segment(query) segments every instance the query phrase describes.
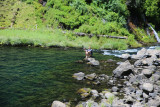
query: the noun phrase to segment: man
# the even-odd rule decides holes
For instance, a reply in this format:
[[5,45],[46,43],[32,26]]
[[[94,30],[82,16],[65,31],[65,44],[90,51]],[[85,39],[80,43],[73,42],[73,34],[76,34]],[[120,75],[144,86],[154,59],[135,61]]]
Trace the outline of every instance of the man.
[[93,52],[90,46],[89,47],[89,48],[85,50],[86,54],[86,58],[92,57],[93,53]]

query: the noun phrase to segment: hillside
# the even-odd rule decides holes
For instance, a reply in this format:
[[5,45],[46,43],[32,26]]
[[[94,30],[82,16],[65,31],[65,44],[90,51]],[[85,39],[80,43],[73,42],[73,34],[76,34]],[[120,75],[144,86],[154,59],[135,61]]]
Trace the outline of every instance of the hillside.
[[[152,30],[148,27],[148,23],[154,27],[158,32],[160,25],[160,9],[157,7],[160,7],[160,0],[153,0],[152,2],[149,0],[91,0],[2,0],[0,3],[0,27],[32,30],[35,29],[58,29],[69,32],[80,32],[88,34],[99,35],[120,36],[129,38],[124,42],[132,47],[137,47],[141,46],[140,43],[147,43],[156,42],[153,35]],[[70,33],[71,37],[75,34]],[[105,48],[108,46],[104,47]]]

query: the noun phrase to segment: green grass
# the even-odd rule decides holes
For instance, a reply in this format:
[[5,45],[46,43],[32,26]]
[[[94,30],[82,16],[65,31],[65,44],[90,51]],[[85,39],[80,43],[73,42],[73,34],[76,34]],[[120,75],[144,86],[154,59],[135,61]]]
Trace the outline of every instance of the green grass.
[[96,37],[94,37],[90,38],[86,36],[84,37],[78,37],[70,33],[63,34],[62,31],[57,29],[53,30],[49,29],[31,30],[10,29],[4,29],[6,30],[0,30],[0,44],[3,45],[29,45],[45,47],[55,46],[68,47],[89,48],[87,47],[91,46],[94,49],[120,49],[118,50],[127,49],[128,47],[128,41],[126,40],[119,39],[115,39],[100,37],[99,39]]

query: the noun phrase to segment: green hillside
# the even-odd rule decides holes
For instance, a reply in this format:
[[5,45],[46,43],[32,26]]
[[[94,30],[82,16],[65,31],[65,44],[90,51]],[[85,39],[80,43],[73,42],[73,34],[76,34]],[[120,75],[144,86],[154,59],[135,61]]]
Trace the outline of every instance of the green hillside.
[[[78,37],[72,32],[80,32],[88,34],[100,35],[119,36],[126,37],[129,39],[123,40],[109,39],[105,39],[102,41],[106,44],[108,41],[112,41],[111,43],[108,43],[113,45],[113,41],[122,41],[127,45],[131,47],[138,47],[142,45],[140,43],[144,44],[147,43],[156,42],[152,31],[147,25],[148,23],[152,25],[159,32],[160,22],[160,9],[157,7],[160,7],[160,0],[153,0],[152,2],[149,0],[2,0],[0,3],[0,27],[3,28],[3,27],[8,28],[26,30],[29,32],[34,32],[33,30],[41,31],[48,32],[52,32],[52,30],[57,31],[61,30],[62,31],[66,31],[69,33],[65,34],[61,33],[61,36],[66,36],[72,40],[72,43],[76,39],[82,38],[83,37]],[[4,34],[4,32],[11,32],[10,31],[4,30],[2,34],[0,30],[0,33],[1,38],[9,37]],[[97,48],[107,48],[110,46],[104,46],[97,42]],[[88,46],[80,43],[79,47]],[[113,48],[120,49],[125,49],[123,48],[118,48],[117,46]],[[150,34],[147,34],[146,30],[147,28]],[[14,33],[10,33],[10,36],[16,36],[12,34]],[[91,43],[89,45],[92,45],[96,43]],[[100,38],[95,38],[99,41]],[[76,48],[77,46],[72,45]],[[92,40],[93,38],[89,38]]]

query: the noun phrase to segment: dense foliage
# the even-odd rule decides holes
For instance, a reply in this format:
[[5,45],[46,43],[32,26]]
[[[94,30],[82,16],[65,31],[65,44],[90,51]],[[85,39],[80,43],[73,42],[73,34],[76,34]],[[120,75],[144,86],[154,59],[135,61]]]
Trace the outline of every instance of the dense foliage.
[[[155,42],[155,41],[153,36],[151,32],[151,37],[147,35],[145,29],[148,27],[146,23],[150,23],[157,30],[159,30],[160,24],[160,1],[158,0],[101,0],[2,0],[0,4],[0,17],[1,15],[0,22],[0,27],[8,27],[28,29],[45,28],[59,29],[66,30],[70,30],[74,32],[82,32],[90,34],[101,35],[99,34],[107,35],[120,36],[124,36],[128,37],[127,43],[131,46],[136,46],[134,47],[140,46],[135,40],[135,39],[139,41],[146,42]],[[131,22],[133,24],[128,24]]]

